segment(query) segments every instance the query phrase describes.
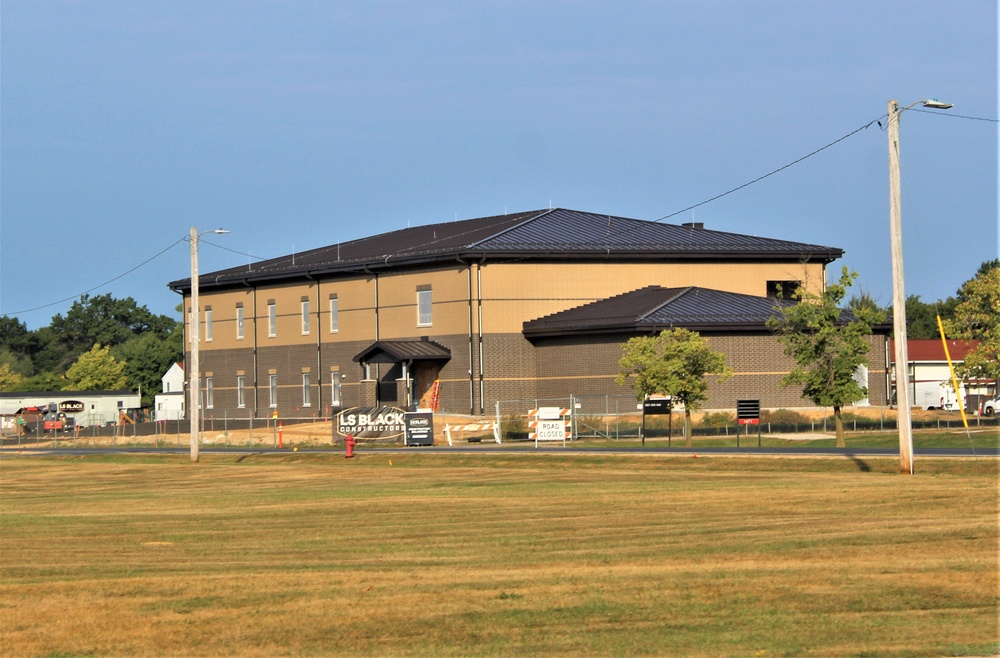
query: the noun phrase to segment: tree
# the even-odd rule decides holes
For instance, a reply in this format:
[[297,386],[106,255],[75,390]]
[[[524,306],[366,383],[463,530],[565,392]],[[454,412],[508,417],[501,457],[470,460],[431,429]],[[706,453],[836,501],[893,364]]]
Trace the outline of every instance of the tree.
[[143,402],[152,404],[161,387],[161,379],[170,366],[183,358],[183,332],[179,322],[166,340],[153,333],[149,333],[134,337],[125,343],[111,350],[114,357],[124,362],[129,390],[141,390]]
[[768,326],[778,334],[778,340],[784,345],[786,354],[794,358],[796,365],[782,380],[782,386],[803,385],[803,394],[816,405],[833,408],[835,421],[837,447],[845,447],[842,407],[868,397],[868,389],[854,378],[858,368],[868,362],[867,356],[870,349],[868,338],[872,332],[872,326],[885,321],[885,313],[874,307],[860,307],[853,313],[841,309],[840,304],[858,275],[844,267],[838,283],[828,285],[821,294],[801,293],[799,303],[775,308],[777,315],[768,321]]
[[962,380],[983,379],[1000,382],[1000,261],[994,260],[982,264],[974,278],[964,283],[958,292],[958,301],[951,319],[943,322],[947,337],[980,341],[978,347],[966,356],[964,363],[955,368]]
[[127,378],[124,372],[126,363],[117,361],[110,353],[110,348],[95,344],[91,350],[81,355],[67,372],[67,380],[72,390],[118,390],[125,386]]
[[708,339],[695,332],[679,328],[664,331],[657,336],[636,337],[627,341],[623,347],[623,354],[619,362],[620,372],[615,381],[621,387],[630,381],[639,401],[653,394],[669,395],[674,401],[684,404],[686,445],[692,444],[690,429],[691,412],[698,409],[707,396],[708,382],[704,379],[708,375],[716,375],[716,381],[722,381],[732,375],[732,371],[725,366],[725,354],[710,350]]
[[151,332],[165,339],[177,322],[167,316],[155,315],[144,306],[139,306],[133,298],[115,299],[109,294],[92,297],[85,294],[71,306],[65,317],[60,314],[53,316],[50,326],[64,346],[76,354],[89,349],[96,344],[112,347],[123,344],[135,336]]
[[9,365],[4,363],[0,365],[0,392],[7,392],[16,390],[16,387],[22,379],[21,375],[13,371]]
[[939,339],[940,335],[937,324],[937,318],[950,319],[954,313],[954,309],[958,303],[957,298],[951,297],[943,301],[940,300],[929,304],[922,301],[918,295],[912,295],[907,297],[905,305],[907,324],[907,338],[912,339]]

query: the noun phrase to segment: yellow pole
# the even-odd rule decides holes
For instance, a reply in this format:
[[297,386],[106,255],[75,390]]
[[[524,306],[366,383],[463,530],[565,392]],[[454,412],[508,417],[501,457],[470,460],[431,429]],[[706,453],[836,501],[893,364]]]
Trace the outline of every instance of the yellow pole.
[[937,322],[946,358],[948,363],[953,387],[955,391],[964,427],[968,430],[969,426],[964,407],[964,402],[953,366],[949,351],[941,318],[937,315]]

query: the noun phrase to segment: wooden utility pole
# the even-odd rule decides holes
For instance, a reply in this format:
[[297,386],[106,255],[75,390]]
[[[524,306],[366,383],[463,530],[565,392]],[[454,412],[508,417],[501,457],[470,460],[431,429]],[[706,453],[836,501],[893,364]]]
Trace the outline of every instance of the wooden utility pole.
[[888,103],[888,131],[890,206],[890,226],[893,290],[893,316],[897,419],[900,448],[900,472],[913,474],[913,444],[908,369],[907,331],[906,322],[901,217],[899,148],[899,123],[900,113],[897,101],[891,99]]
[[196,227],[190,228],[191,291],[191,308],[189,320],[191,343],[188,385],[189,394],[190,440],[190,456],[192,462],[199,462],[199,438],[200,410],[199,406],[200,374],[199,349],[200,343],[198,256],[198,233]]

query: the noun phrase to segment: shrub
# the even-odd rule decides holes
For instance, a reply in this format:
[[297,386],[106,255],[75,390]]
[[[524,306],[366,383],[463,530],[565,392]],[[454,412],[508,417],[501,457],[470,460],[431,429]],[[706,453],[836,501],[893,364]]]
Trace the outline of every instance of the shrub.
[[776,410],[765,410],[761,412],[761,422],[782,425],[810,424],[810,419],[806,416],[796,411],[785,409],[778,409]]
[[736,415],[728,412],[715,412],[713,413],[707,413],[703,416],[699,425],[703,427],[724,427],[736,425]]

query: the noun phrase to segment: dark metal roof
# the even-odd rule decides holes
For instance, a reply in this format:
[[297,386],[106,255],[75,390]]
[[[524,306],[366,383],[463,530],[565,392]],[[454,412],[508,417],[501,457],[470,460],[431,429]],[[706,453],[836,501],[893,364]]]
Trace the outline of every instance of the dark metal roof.
[[[201,275],[200,286],[207,288],[322,274],[362,272],[466,258],[513,258],[537,260],[570,259],[622,259],[651,261],[725,259],[818,261],[829,262],[843,255],[843,250],[837,248],[563,209],[549,209],[408,228],[260,262]],[[168,284],[175,291],[190,290],[190,279],[181,279]]]
[[795,301],[739,294],[697,287],[675,288],[651,286],[523,323],[523,334],[528,337],[538,337],[585,333],[630,332],[655,332],[674,327],[681,327],[699,331],[724,330],[765,330],[768,319],[777,316],[776,307],[794,305]]
[[396,363],[420,360],[425,361],[446,361],[451,359],[451,350],[433,341],[425,340],[400,340],[386,341],[382,340],[374,343],[354,357],[354,362],[381,363]]

